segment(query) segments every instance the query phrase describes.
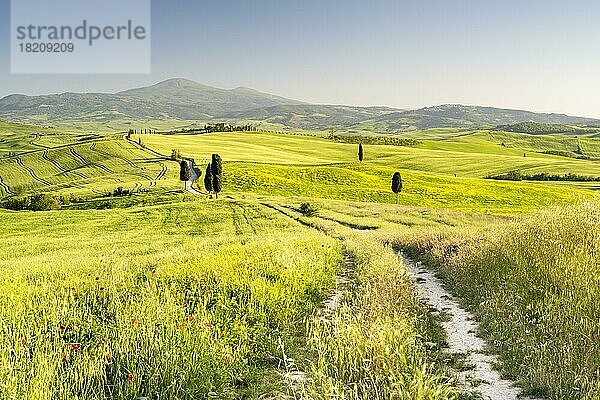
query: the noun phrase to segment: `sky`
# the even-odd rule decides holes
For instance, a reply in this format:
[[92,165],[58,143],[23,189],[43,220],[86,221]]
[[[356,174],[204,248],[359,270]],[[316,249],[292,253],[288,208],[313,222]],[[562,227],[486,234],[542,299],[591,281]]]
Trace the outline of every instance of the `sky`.
[[220,88],[250,87],[265,92],[314,103],[365,105],[383,105],[401,108],[412,108],[449,103],[480,105],[563,113],[600,118],[600,2],[580,0],[565,1],[541,0],[265,0],[152,0],[152,61],[150,74],[104,74],[86,75],[10,74],[10,0],[0,0],[0,97],[11,93],[38,94],[67,92],[111,92],[152,84],[169,78],[182,77]]

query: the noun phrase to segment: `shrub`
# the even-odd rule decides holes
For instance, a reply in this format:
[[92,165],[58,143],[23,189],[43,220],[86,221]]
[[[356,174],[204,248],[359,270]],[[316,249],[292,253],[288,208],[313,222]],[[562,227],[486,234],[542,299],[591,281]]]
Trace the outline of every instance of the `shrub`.
[[123,187],[119,186],[113,191],[112,196],[117,197],[119,197],[128,196],[132,194],[131,190],[125,189]]
[[17,197],[6,200],[2,203],[2,207],[10,210],[19,211],[27,210],[32,211],[47,211],[60,208],[61,204],[60,199],[56,198],[49,194],[38,194],[33,196]]
[[313,204],[306,202],[305,202],[300,205],[299,211],[304,215],[310,217],[318,215],[319,210],[317,206]]

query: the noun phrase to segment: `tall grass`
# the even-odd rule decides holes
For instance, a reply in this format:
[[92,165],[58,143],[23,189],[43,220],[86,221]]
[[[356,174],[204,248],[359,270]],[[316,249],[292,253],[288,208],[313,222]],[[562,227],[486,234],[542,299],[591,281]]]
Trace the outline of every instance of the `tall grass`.
[[312,369],[312,379],[305,387],[305,397],[315,399],[454,399],[458,396],[457,392],[440,373],[435,370],[428,360],[417,320],[418,305],[411,288],[406,269],[390,249],[375,241],[362,239],[350,239],[345,242],[346,250],[353,255],[355,262],[355,285],[347,295],[346,299],[331,320],[320,318],[313,318],[310,327],[309,343],[318,355]]
[[[533,393],[545,394],[554,399],[600,399],[600,205],[587,203],[567,208],[551,208],[527,219],[508,224],[494,233],[475,239],[469,236],[437,234],[412,239],[409,246],[435,264],[450,286],[476,313],[481,322],[482,333],[502,358],[502,370],[508,375],[518,379]],[[403,237],[399,242],[411,241],[409,237]]]
[[318,232],[291,223],[271,211],[247,203],[190,201],[181,203],[100,211],[94,210],[33,213],[0,212],[4,227],[0,236],[0,399],[161,399],[234,398],[261,394],[260,384],[265,375],[273,375],[280,360],[280,342],[293,351],[302,345],[306,318],[320,302],[332,283],[341,258],[339,243]]

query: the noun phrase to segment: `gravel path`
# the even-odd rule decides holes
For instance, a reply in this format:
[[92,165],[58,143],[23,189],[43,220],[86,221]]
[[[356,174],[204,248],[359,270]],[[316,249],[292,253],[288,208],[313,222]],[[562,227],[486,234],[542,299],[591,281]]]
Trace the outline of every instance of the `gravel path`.
[[471,313],[461,308],[459,304],[445,289],[441,281],[421,263],[415,262],[401,253],[404,263],[408,268],[416,285],[418,293],[423,302],[449,316],[449,320],[441,323],[447,335],[448,353],[463,353],[468,354],[467,361],[476,367],[474,369],[458,373],[462,389],[477,391],[487,400],[540,400],[529,397],[523,397],[521,389],[515,386],[514,382],[502,379],[497,371],[492,368],[497,361],[497,357],[484,353],[485,342],[476,335],[478,324]]

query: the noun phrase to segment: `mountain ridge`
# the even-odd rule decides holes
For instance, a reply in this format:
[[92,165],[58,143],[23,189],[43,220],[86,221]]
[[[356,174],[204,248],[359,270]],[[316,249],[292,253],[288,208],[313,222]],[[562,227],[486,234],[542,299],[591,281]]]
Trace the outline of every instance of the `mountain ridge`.
[[231,89],[222,89],[203,84],[184,78],[172,78],[151,85],[129,89],[113,93],[84,93],[70,92],[35,96],[20,94],[11,94],[0,99],[0,119],[17,122],[38,123],[90,120],[105,122],[121,119],[141,120],[168,119],[233,122],[237,120],[275,123],[294,129],[313,129],[322,130],[332,127],[353,132],[369,131],[381,133],[400,133],[408,131],[443,127],[468,129],[483,127],[491,127],[526,122],[574,125],[600,125],[600,119],[572,116],[559,113],[538,113],[525,110],[455,104],[445,104],[420,108],[415,110],[403,110],[385,106],[369,107],[341,105],[311,104],[241,86]]

